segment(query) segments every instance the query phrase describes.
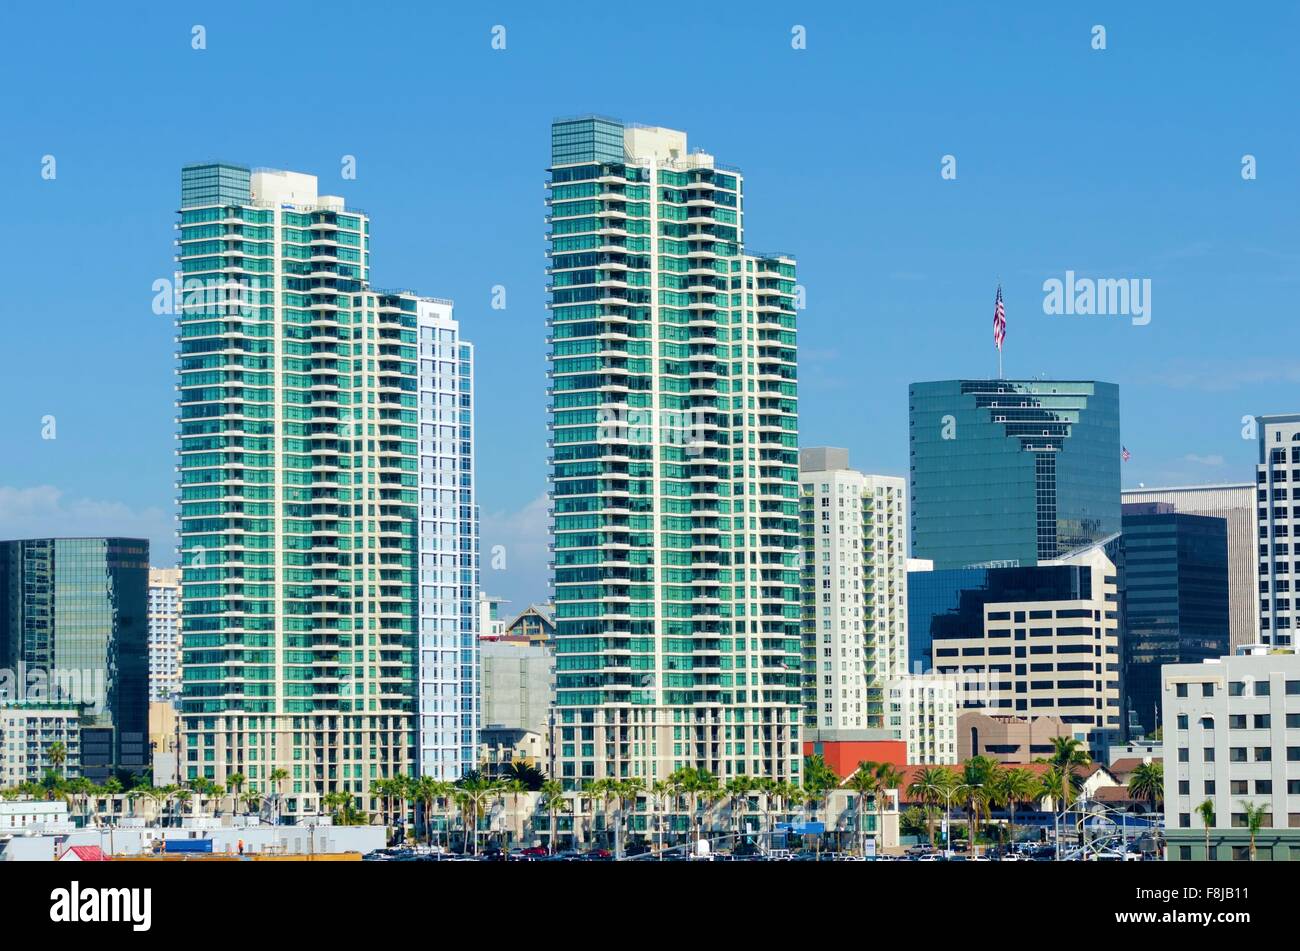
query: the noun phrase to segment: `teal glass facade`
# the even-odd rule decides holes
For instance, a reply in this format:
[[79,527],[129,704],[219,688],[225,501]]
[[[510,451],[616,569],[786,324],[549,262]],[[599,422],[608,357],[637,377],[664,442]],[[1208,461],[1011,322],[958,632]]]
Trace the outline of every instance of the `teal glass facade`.
[[[793,778],[798,769],[800,640],[795,263],[789,257],[746,255],[742,243],[742,180],[738,173],[694,156],[677,160],[677,149],[624,159],[623,125],[593,117],[555,122],[549,185],[551,488],[553,503],[559,777],[571,788],[605,776],[662,779],[675,768],[694,765],[722,776],[743,774]],[[685,134],[647,129],[639,144],[650,151]]]
[[1029,566],[1098,541],[1120,530],[1120,470],[1119,393],[1115,384],[1081,381],[952,380],[911,384],[909,392],[912,556],[934,560],[936,569],[996,564]]
[[313,176],[214,165],[183,168],[177,270],[186,290],[177,299],[178,371],[177,401],[183,652],[182,779],[245,776],[248,790],[269,791],[277,768],[289,775],[275,786],[284,793],[353,792],[364,811],[375,806],[363,797],[372,780],[410,771],[416,753],[418,422],[417,298],[406,293],[373,291],[369,285],[369,219],[336,199],[316,195]]
[[[148,765],[148,707],[147,606],[149,541],[123,538],[56,538],[0,541],[0,667],[15,673],[11,686],[24,695],[0,698],[0,702],[30,700],[77,704],[89,755],[82,758],[82,774],[100,783],[118,769],[139,773]],[[44,699],[31,697],[37,671],[49,693]]]

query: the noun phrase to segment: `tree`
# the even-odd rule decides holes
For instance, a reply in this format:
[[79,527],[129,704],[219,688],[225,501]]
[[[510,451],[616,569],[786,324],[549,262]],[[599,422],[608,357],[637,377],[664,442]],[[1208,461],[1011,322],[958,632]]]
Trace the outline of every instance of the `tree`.
[[476,770],[470,770],[454,783],[455,798],[461,809],[462,816],[467,819],[466,826],[467,845],[472,845],[470,851],[477,855],[478,849],[478,824],[486,810],[486,803],[499,792],[500,786],[496,781],[488,779]]
[[997,793],[996,784],[1001,768],[997,762],[989,757],[981,755],[976,755],[967,760],[963,765],[962,783],[966,788],[968,815],[968,836],[973,855],[978,855],[978,842],[980,815],[982,810],[996,801]]
[[926,816],[930,847],[934,847],[934,813],[942,806],[946,805],[959,782],[954,772],[946,767],[936,766],[925,768],[918,772],[907,788],[907,794],[914,800],[922,802]]
[[523,783],[525,791],[540,791],[546,779],[545,773],[536,766],[524,760],[514,759],[506,766],[503,772],[503,778],[507,783],[517,781]]
[[270,773],[269,782],[274,790],[276,806],[276,823],[278,825],[281,817],[282,791],[282,783],[290,777],[288,771],[282,768],[276,768]]
[[699,803],[701,798],[706,798],[718,790],[718,778],[706,770],[699,770],[694,767],[683,767],[670,775],[669,780],[678,784],[683,794],[687,797],[690,804],[689,819],[694,836],[692,844],[700,838],[700,830]]
[[1211,829],[1215,824],[1215,806],[1212,799],[1207,798],[1195,808],[1201,819],[1205,833],[1205,859],[1210,860],[1210,835]]
[[861,761],[852,775],[844,782],[844,786],[856,794],[857,841],[859,854],[865,854],[865,825],[863,818],[867,799],[875,796],[879,791],[879,781],[876,770],[879,765],[873,761]]
[[226,788],[232,793],[233,801],[233,811],[238,814],[239,808],[240,795],[246,780],[245,774],[236,771],[228,776],[226,782]]
[[54,767],[60,779],[64,778],[63,771],[63,766],[66,761],[67,755],[67,749],[65,745],[62,741],[55,741],[47,747],[47,756],[51,763]]
[[1244,812],[1250,839],[1249,850],[1250,858],[1252,862],[1256,860],[1257,853],[1256,846],[1256,835],[1262,827],[1267,814],[1265,805],[1261,804],[1255,805],[1241,800],[1240,804]]
[[556,854],[557,828],[557,813],[568,809],[568,804],[564,794],[563,784],[557,780],[546,780],[541,787],[542,803],[548,814],[549,820],[549,850],[552,855]]
[[804,758],[803,783],[804,788],[820,796],[840,786],[842,780],[825,761],[821,754],[814,754]]
[[737,835],[741,832],[740,807],[742,803],[747,803],[749,794],[755,789],[755,780],[746,775],[738,775],[727,782],[725,790],[729,803],[730,815],[733,831]]
[[650,803],[655,822],[658,851],[662,852],[663,846],[663,821],[665,809],[668,801],[673,794],[671,785],[666,780],[656,780],[650,788]]
[[[1089,766],[1092,761],[1081,741],[1073,737],[1059,736],[1052,738],[1053,751],[1047,762],[1053,767],[1050,777],[1046,775],[1041,779],[1045,789],[1055,798],[1058,790],[1060,794],[1060,829],[1063,836],[1065,828],[1065,815],[1070,805],[1070,795],[1071,787],[1078,787],[1082,782],[1076,771],[1079,767]],[[1058,839],[1058,852],[1061,843]]]
[[1135,799],[1146,799],[1150,803],[1152,811],[1158,811],[1160,805],[1163,800],[1163,763],[1159,759],[1148,763],[1144,762],[1135,768],[1128,782],[1128,793]]
[[1042,796],[1042,786],[1031,770],[1022,767],[1001,770],[995,784],[998,801],[1005,804],[1009,810],[1008,833],[1008,842],[1015,843],[1015,812],[1018,804],[1032,802]]
[[411,794],[414,799],[422,804],[423,809],[426,841],[431,845],[433,844],[432,818],[435,801],[442,801],[450,796],[452,787],[450,783],[438,780],[431,776],[425,775],[419,777],[412,785]]

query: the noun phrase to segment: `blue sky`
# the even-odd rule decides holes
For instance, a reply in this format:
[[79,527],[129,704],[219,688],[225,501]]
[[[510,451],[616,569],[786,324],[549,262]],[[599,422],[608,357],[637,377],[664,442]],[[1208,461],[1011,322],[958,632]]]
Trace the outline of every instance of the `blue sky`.
[[[1126,486],[1250,480],[1255,446],[1242,438],[1242,415],[1300,410],[1295,293],[1300,286],[1294,45],[1300,15],[1292,4],[1185,4],[1142,11],[1125,4],[859,4],[749,3],[727,11],[702,5],[658,26],[626,5],[582,16],[537,4],[441,4],[55,4],[0,12],[0,194],[8,221],[1,231],[0,536],[121,533],[151,536],[157,564],[172,563],[173,341],[169,320],[151,313],[152,281],[169,276],[180,164],[209,158],[309,172],[372,217],[373,282],[451,298],[478,351],[478,454],[484,549],[506,545],[507,569],[484,568],[484,587],[521,605],[545,597],[544,184],[552,117],[593,112],[674,128],[746,175],[747,245],[796,254],[808,301],[800,322],[801,442],[848,446],[859,469],[906,474],[908,382],[995,374],[990,326],[994,287],[1002,281],[1007,305],[1006,375],[1109,379],[1121,385]],[[1043,282],[1070,270],[1087,277],[1151,279],[1151,321],[1043,314]],[[357,180],[340,180],[342,156],[357,156]],[[489,308],[493,285],[507,288],[506,310]],[[191,49],[192,25],[206,27],[206,50]],[[956,156],[956,180],[940,177],[942,156]],[[1244,154],[1256,156],[1258,178],[1242,180]],[[492,26],[506,27],[506,50],[492,50]],[[791,48],[793,26],[806,27],[807,49]],[[57,178],[41,178],[42,156],[55,156]],[[1106,50],[1091,49],[1095,24],[1106,27]],[[41,439],[44,416],[54,415],[56,439]]]

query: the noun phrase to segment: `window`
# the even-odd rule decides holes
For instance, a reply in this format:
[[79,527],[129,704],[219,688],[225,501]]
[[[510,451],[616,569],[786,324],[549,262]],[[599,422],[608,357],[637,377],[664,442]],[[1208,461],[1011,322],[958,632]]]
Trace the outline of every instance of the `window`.
[[1184,730],[1188,729],[1189,719],[1187,714],[1179,714],[1177,717],[1177,729]]
[[1272,791],[1272,784],[1271,780],[1263,779],[1259,779],[1255,781],[1255,793],[1258,795],[1271,795]]
[[1271,761],[1271,747],[1254,747],[1254,760],[1257,762],[1267,762]]
[[1178,783],[1178,789],[1179,795],[1190,795],[1190,782],[1187,780],[1180,780]]
[[1189,762],[1189,748],[1178,748],[1178,761],[1184,763]]
[[1270,729],[1271,725],[1271,719],[1269,714],[1255,714],[1253,718],[1253,725],[1255,729]]
[[1233,730],[1245,729],[1247,721],[1246,715],[1242,714],[1234,714],[1229,716],[1229,728]]
[[1178,683],[1175,686],[1176,697],[1188,697],[1187,683]]
[[1243,747],[1230,747],[1230,762],[1237,763],[1243,763],[1248,761],[1247,748]]
[[1214,697],[1214,682],[1206,682],[1201,684],[1202,690],[1202,697]]

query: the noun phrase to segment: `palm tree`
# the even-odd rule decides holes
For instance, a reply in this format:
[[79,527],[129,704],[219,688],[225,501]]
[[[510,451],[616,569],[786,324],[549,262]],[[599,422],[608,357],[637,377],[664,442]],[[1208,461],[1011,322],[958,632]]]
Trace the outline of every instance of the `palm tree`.
[[666,780],[656,780],[650,788],[650,803],[655,822],[657,844],[659,853],[663,851],[663,818],[664,808],[672,794],[672,787]]
[[865,854],[865,824],[863,820],[866,800],[877,795],[880,790],[880,781],[876,771],[879,765],[873,761],[861,761],[852,775],[844,782],[844,786],[856,794],[856,806],[858,850],[860,854]]
[[747,803],[749,794],[755,789],[755,780],[744,774],[734,777],[728,781],[724,787],[727,798],[733,832],[738,836],[741,832],[740,809],[742,802]]
[[[644,780],[638,777],[632,777],[615,784],[615,792],[618,805],[618,813],[616,818],[618,829],[622,834],[622,840],[625,844],[630,831],[630,819],[629,812],[635,810],[635,806],[641,794],[645,789]],[[616,857],[620,857],[624,847],[620,847],[617,851]]]
[[995,785],[998,801],[1006,805],[1009,811],[1008,832],[1008,842],[1015,843],[1015,812],[1018,804],[1031,802],[1040,797],[1042,793],[1042,788],[1038,780],[1031,771],[1023,767],[1001,770]]
[[1261,804],[1255,805],[1241,800],[1240,805],[1244,811],[1250,838],[1249,853],[1251,862],[1256,861],[1256,836],[1261,827],[1267,814],[1265,805]]
[[500,787],[496,781],[486,778],[476,770],[471,770],[454,783],[455,797],[464,818],[468,819],[473,831],[466,830],[467,845],[471,845],[471,853],[478,854],[478,824],[485,811],[485,803],[497,794]]
[[886,793],[890,790],[897,790],[906,777],[889,763],[881,763],[876,767],[877,791],[876,801],[877,817],[876,830],[877,854],[882,853],[884,844],[883,829],[883,815]]
[[1210,832],[1215,823],[1215,806],[1212,799],[1207,798],[1196,807],[1196,811],[1201,817],[1205,834],[1205,859],[1210,860]]
[[276,824],[279,824],[281,814],[282,792],[282,783],[290,777],[288,771],[282,768],[276,768],[269,774],[269,782],[274,790],[276,806]]
[[963,765],[962,783],[967,787],[968,817],[968,837],[973,856],[978,856],[978,840],[980,814],[983,807],[991,805],[996,796],[995,783],[1001,768],[997,762],[989,757],[981,755],[976,755],[967,760]]
[[1130,777],[1128,785],[1128,793],[1135,799],[1145,799],[1149,801],[1153,812],[1158,810],[1159,805],[1163,800],[1163,763],[1159,760],[1143,763],[1136,767]]
[[699,770],[694,767],[683,767],[669,776],[670,782],[677,782],[690,804],[690,823],[694,833],[693,843],[700,839],[699,803],[701,798],[705,798],[718,790],[718,778],[706,770]]
[[[1054,799],[1058,789],[1061,795],[1061,817],[1060,834],[1063,835],[1065,830],[1065,816],[1070,804],[1070,786],[1080,784],[1076,772],[1077,768],[1090,765],[1092,761],[1081,741],[1073,737],[1058,736],[1052,738],[1053,751],[1047,762],[1055,768],[1050,786],[1047,775],[1043,777],[1043,784],[1046,789],[1050,789]],[[1058,854],[1061,843],[1058,837]]]
[[545,773],[533,764],[521,759],[514,759],[506,766],[503,772],[503,778],[508,782],[518,781],[524,784],[525,791],[540,791],[546,779]]
[[563,784],[557,780],[546,780],[541,787],[542,797],[542,802],[548,814],[549,820],[549,850],[552,855],[556,854],[557,828],[557,813],[567,808],[567,801],[564,794]]
[[228,776],[226,782],[226,786],[233,796],[233,812],[238,814],[239,808],[240,795],[246,780],[245,775],[241,772],[235,772]]
[[63,778],[63,766],[66,761],[67,755],[67,749],[65,745],[62,741],[54,741],[47,749],[47,756],[57,772],[59,778]]
[[433,845],[432,816],[435,801],[443,799],[450,795],[451,784],[427,775],[422,775],[412,785],[411,794],[413,798],[422,804],[425,823],[426,842]]
[[926,816],[930,847],[934,848],[934,813],[939,807],[947,804],[953,791],[959,782],[954,772],[950,768],[939,766],[931,766],[919,771],[907,788],[907,794],[913,799],[922,802]]
[[518,808],[518,797],[522,794],[530,791],[527,785],[523,780],[516,778],[512,779],[508,778],[501,781],[501,788],[510,795],[512,816],[515,826],[511,833],[517,842],[522,842],[522,823]]

